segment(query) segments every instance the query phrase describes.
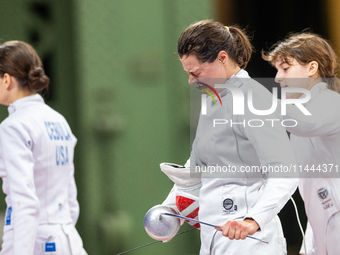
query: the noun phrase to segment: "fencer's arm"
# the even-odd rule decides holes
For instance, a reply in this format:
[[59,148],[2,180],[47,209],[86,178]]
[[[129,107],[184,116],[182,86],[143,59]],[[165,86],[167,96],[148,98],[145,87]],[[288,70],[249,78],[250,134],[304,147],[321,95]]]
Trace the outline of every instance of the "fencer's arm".
[[79,204],[77,198],[77,190],[75,181],[74,176],[74,171],[72,171],[70,175],[71,175],[70,178],[68,190],[69,191],[68,198],[69,205],[71,218],[72,218],[73,224],[75,226],[77,222],[79,215]]
[[[262,166],[274,166],[281,167],[285,166],[289,167],[295,164],[295,160],[292,148],[284,127],[280,125],[275,125],[273,126],[269,123],[265,123],[262,127],[256,128],[249,126],[245,126],[242,130],[254,147],[257,153]],[[277,215],[277,214],[283,207],[297,188],[298,180],[290,173],[280,172],[278,173],[271,173],[267,175],[268,179],[266,185],[264,185],[262,193],[254,207],[250,208],[245,218],[252,218],[257,222],[261,229]],[[278,112],[274,112],[271,116],[264,116],[269,119],[281,119],[281,118]],[[259,116],[249,115],[245,119],[250,119],[259,118]]]
[[306,115],[295,105],[286,105],[286,115],[282,115],[285,120],[292,119],[296,121],[297,125],[294,127],[295,123],[290,124],[291,127],[287,127],[287,130],[295,135],[303,137],[309,137],[326,135],[330,135],[338,131],[338,127],[340,126],[340,111],[337,109],[340,109],[340,102],[336,93],[331,91],[326,91],[317,96],[312,102],[308,103],[305,107],[312,115]]
[[5,120],[0,127],[0,141],[1,151],[5,167],[9,191],[9,196],[12,207],[11,225],[13,226],[13,254],[29,255],[33,254],[38,224],[38,219],[40,211],[39,199],[35,193],[34,173],[33,169],[34,161],[32,149],[33,147],[33,141],[23,124],[19,123],[14,123]]
[[257,222],[260,227],[260,230],[277,215],[287,202],[292,194],[294,193],[297,187],[297,180],[290,178],[270,178],[263,191],[257,203],[254,207],[249,210],[245,218],[251,217]]

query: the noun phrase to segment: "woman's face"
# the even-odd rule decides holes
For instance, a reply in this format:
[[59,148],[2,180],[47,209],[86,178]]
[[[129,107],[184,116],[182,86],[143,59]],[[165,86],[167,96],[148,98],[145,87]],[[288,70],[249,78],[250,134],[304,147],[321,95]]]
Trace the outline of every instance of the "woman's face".
[[[280,58],[278,58],[275,65],[277,72],[275,79],[275,82],[280,83],[281,88],[290,87],[295,88],[299,88],[310,89],[311,85],[310,66],[308,65],[302,65],[297,62],[296,59],[292,59],[292,60],[289,64],[285,62]],[[286,94],[286,98],[294,99],[299,98],[303,93],[296,93],[290,92]]]
[[183,56],[180,60],[183,66],[184,71],[190,76],[188,81],[190,85],[196,85],[202,88],[205,88],[204,83],[212,87],[215,87],[215,84],[224,84],[226,80],[226,70],[224,67],[223,62],[217,58],[214,62],[210,63],[207,62],[203,63],[200,62],[195,55],[192,54],[188,56],[187,55]]

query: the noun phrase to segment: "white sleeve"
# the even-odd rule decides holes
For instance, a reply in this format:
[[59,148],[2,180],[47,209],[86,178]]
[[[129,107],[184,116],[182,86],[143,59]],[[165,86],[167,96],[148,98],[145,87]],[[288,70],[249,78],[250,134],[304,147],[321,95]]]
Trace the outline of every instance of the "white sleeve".
[[7,176],[9,189],[9,195],[12,206],[13,238],[13,254],[19,254],[23,255],[28,254],[33,254],[38,224],[39,210],[39,200],[35,193],[34,174],[34,161],[32,149],[34,145],[32,140],[28,132],[21,123],[14,125],[7,122],[1,125],[0,130],[0,139],[1,151]]
[[73,173],[75,171],[72,171],[69,184],[69,194],[68,199],[70,210],[70,212],[74,227],[76,225],[79,215],[79,204],[77,200],[77,190],[75,181]]
[[[289,139],[285,129],[280,123],[280,121],[276,121],[273,123],[264,119],[274,119],[283,120],[278,112],[276,112],[268,116],[262,116],[254,115],[248,111],[244,117],[245,120],[258,119],[263,119],[264,125],[260,127],[252,127],[246,124],[242,131],[255,149],[263,170],[267,166],[277,167],[279,169],[285,167],[288,169],[295,164],[295,159]],[[259,225],[261,229],[277,215],[295,191],[297,187],[298,181],[291,172],[284,172],[282,169],[277,172],[268,172],[263,174],[267,176],[267,182],[255,206],[250,209],[245,217],[253,218]]]
[[[308,222],[303,242],[302,242],[301,248],[300,250],[300,254],[306,254],[304,255],[311,254],[313,250],[313,232],[310,223]],[[306,245],[307,252],[305,251],[305,247]],[[304,243],[305,241],[305,246]]]
[[[324,91],[319,94],[313,101],[304,107],[312,114],[310,115],[305,115],[301,111],[296,105],[287,105],[286,107],[287,115],[283,115],[284,120],[291,119],[296,120],[297,124],[295,127],[287,127],[287,130],[297,136],[306,137],[312,137],[316,136],[329,135],[337,132],[340,125],[340,103],[339,96],[337,93],[330,91]],[[290,126],[294,126],[293,124]]]
[[297,179],[289,178],[269,178],[267,183],[258,201],[254,207],[250,209],[248,213],[244,218],[253,218],[257,222],[261,229],[277,215],[287,202],[291,196],[295,191],[298,183]]

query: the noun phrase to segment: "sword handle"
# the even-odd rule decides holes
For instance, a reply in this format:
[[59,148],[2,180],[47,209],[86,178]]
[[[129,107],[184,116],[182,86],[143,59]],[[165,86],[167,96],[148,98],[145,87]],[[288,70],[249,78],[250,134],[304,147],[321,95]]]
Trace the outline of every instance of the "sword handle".
[[[168,213],[161,213],[161,215],[163,215],[175,217],[180,218],[186,220],[192,221],[202,224],[212,227],[222,230],[224,229],[218,226],[201,221],[194,219],[179,215]],[[269,242],[262,240],[252,236],[247,235],[247,237],[252,239],[257,240],[264,243],[268,244]]]

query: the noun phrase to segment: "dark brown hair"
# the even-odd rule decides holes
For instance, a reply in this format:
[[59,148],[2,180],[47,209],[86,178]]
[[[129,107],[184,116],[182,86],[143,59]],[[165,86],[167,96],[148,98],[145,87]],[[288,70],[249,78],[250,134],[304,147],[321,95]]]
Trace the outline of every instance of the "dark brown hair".
[[39,92],[43,90],[48,87],[49,83],[49,78],[45,74],[42,63],[38,55],[32,46],[24,42],[20,41],[9,41],[0,45],[0,76],[3,77],[5,73],[7,73],[15,78],[19,83],[22,88],[27,87],[30,91],[35,92]]
[[210,63],[215,61],[220,51],[224,50],[233,61],[241,68],[245,68],[249,62],[253,49],[247,36],[241,29],[234,26],[225,27],[222,23],[209,20],[203,20],[196,23],[192,24],[183,31],[179,38],[178,42],[177,51],[180,58],[186,55],[194,54],[201,63],[207,62]]
[[305,65],[315,60],[318,64],[319,77],[328,84],[328,88],[336,92],[340,93],[340,81],[336,78],[337,64],[337,57],[334,51],[328,42],[319,35],[309,32],[304,32],[287,35],[288,37],[282,41],[274,44],[267,54],[262,51],[262,58],[275,66],[275,62],[279,59],[288,64],[294,59],[301,65]]

